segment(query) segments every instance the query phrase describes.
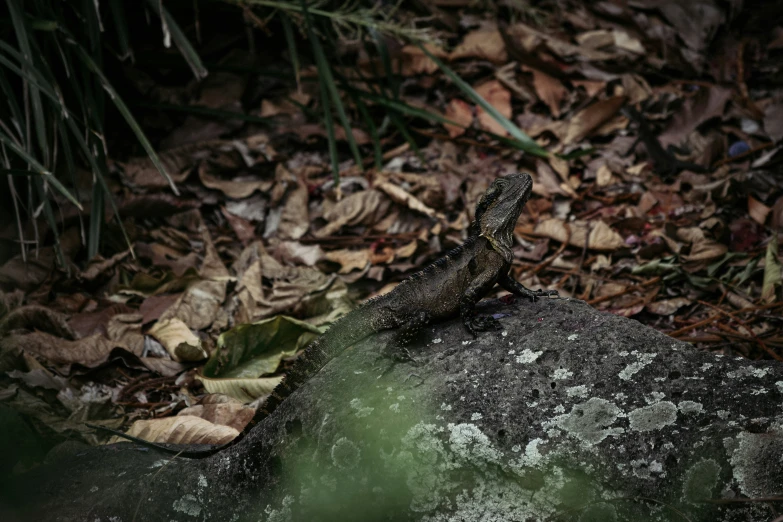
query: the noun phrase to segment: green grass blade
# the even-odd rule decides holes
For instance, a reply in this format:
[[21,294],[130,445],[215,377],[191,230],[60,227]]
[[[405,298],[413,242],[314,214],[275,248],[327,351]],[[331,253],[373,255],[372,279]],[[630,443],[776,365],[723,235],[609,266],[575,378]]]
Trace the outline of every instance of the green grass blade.
[[[20,141],[24,135],[23,127],[24,123],[22,112],[17,102],[17,98],[9,83],[5,73],[5,69],[0,67],[0,91],[4,96],[8,104],[11,115],[11,121],[3,121],[0,117],[0,123],[7,133],[11,133],[15,129],[19,134]],[[16,124],[14,126],[12,122]]]
[[62,195],[82,211],[82,207],[76,198],[42,165],[30,154],[19,146],[3,132],[0,132],[0,143],[3,143],[8,149],[28,163],[33,170],[29,171],[35,173],[36,177],[49,184]]
[[360,98],[353,95],[351,95],[353,100],[365,122],[365,124],[370,134],[373,147],[374,157],[374,161],[376,169],[381,170],[382,168],[382,152],[380,146],[380,140],[377,129],[367,108]]
[[294,72],[294,76],[298,92],[301,89],[300,80],[300,63],[296,46],[294,34],[290,18],[287,14],[282,14],[282,23],[285,37]]
[[523,132],[512,122],[500,113],[495,107],[490,104],[443,62],[427,50],[425,46],[418,44],[418,46],[455,84],[464,93],[495,119],[515,140],[519,141],[521,149],[532,154],[543,157],[549,157],[549,152],[542,148],[531,138]]
[[155,12],[161,17],[163,22],[168,30],[171,37],[175,44],[190,67],[195,77],[199,79],[203,79],[208,75],[208,71],[204,66],[200,57],[177,23],[160,1],[161,0],[148,0],[148,3]]
[[118,58],[122,61],[133,57],[133,52],[130,43],[125,11],[123,0],[109,0],[108,4],[113,19],[115,32],[117,37],[119,54]]
[[100,183],[94,183],[92,189],[92,197],[87,240],[87,259],[92,259],[98,254],[100,242],[102,226],[104,217],[104,191]]
[[[7,4],[12,23],[22,55],[26,59],[22,68],[36,67],[33,62],[33,53],[28,37],[26,19],[23,11],[22,2],[17,2],[17,0],[7,0]],[[50,152],[46,132],[46,119],[39,90],[35,85],[29,84],[29,97],[34,119],[34,130],[37,140],[39,149],[43,157],[45,162],[49,162],[49,156]]]
[[95,63],[79,44],[72,37],[68,36],[68,42],[72,45],[75,50],[77,55],[100,80],[104,89],[107,91],[113,103],[133,132],[157,169],[166,180],[175,194],[179,196],[179,192],[144,133],[127,107],[116,91]]
[[98,152],[99,156],[103,161],[97,161],[94,154],[91,153],[90,148],[82,136],[79,129],[71,117],[66,122],[72,136],[90,165],[92,172],[95,173],[95,178],[103,190],[117,220],[125,241],[128,246],[132,256],[135,258],[135,254],[129,237],[125,229],[117,206],[106,181],[106,163],[103,154],[102,144],[99,144]]
[[363,170],[362,158],[357,145],[353,136],[351,125],[348,119],[331,70],[331,67],[326,59],[325,53],[319,39],[310,26],[310,20],[305,1],[302,1],[304,11],[308,36],[312,45],[319,77],[322,81],[322,85],[325,85],[337,112],[338,117],[346,133],[346,139],[355,161],[359,169]]
[[374,28],[370,29],[370,34],[374,40],[375,46],[381,58],[381,62],[383,66],[388,85],[389,91],[395,99],[399,99],[399,84],[392,68],[391,58],[382,36]]
[[44,215],[54,237],[54,249],[59,263],[62,268],[67,271],[68,267],[61,246],[60,239],[54,214],[51,204],[51,199],[47,196],[43,180],[37,176],[33,178],[33,183],[44,211]]

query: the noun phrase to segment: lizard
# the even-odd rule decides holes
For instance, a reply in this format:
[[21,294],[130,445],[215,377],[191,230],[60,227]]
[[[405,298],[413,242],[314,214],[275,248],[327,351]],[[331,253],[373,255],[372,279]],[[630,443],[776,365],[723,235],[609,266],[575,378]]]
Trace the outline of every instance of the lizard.
[[666,179],[677,175],[683,170],[689,170],[698,173],[704,173],[710,171],[706,167],[693,163],[680,160],[675,155],[677,148],[672,145],[664,149],[642,114],[630,105],[621,109],[622,114],[637,126],[637,138],[629,150],[629,155],[640,141],[644,144],[648,155],[653,164],[654,171]]
[[[180,451],[136,438],[124,437],[144,445],[192,458],[206,457],[221,451],[244,437],[254,425],[271,414],[291,394],[340,353],[361,340],[383,330],[397,329],[392,338],[390,354],[408,344],[423,327],[433,322],[459,315],[465,328],[475,337],[481,332],[497,328],[500,324],[491,316],[475,313],[475,305],[497,285],[515,295],[535,300],[541,296],[558,297],[557,290],[530,290],[510,276],[509,271],[513,261],[513,230],[524,207],[532,194],[533,181],[529,174],[518,173],[494,180],[478,202],[467,240],[446,255],[402,282],[389,292],[369,300],[334,323],[325,333],[309,344],[280,384],[275,387],[254,418],[237,438],[230,442],[212,449],[196,451]],[[405,349],[398,358],[411,359]]]

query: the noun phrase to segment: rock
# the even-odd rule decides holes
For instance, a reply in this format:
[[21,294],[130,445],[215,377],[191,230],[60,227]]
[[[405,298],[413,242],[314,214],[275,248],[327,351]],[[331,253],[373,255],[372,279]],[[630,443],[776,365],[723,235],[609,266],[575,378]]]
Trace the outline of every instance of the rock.
[[733,520],[768,521],[772,513],[766,503],[746,499],[783,495],[783,364],[722,356],[698,350],[629,319],[599,312],[579,301],[542,299],[535,303],[487,301],[480,308],[501,317],[502,330],[482,333],[474,341],[457,320],[429,327],[409,349],[419,363],[394,365],[376,355],[393,334],[389,331],[366,339],[330,363],[237,446],[205,460],[184,460],[126,443],[97,448],[55,462],[16,480],[20,494],[34,486],[45,493],[23,501],[21,514],[41,520],[130,519],[147,520],[562,520]]

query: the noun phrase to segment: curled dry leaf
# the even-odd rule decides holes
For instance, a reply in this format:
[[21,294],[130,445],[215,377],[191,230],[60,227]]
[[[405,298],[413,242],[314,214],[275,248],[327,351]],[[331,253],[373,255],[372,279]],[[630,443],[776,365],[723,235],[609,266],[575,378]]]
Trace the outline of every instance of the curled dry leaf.
[[12,310],[4,317],[0,321],[0,339],[6,334],[14,330],[46,332],[56,336],[71,340],[76,339],[76,335],[68,322],[66,315],[55,311],[43,306],[37,305],[26,305]]
[[252,419],[255,413],[255,408],[247,406],[236,398],[221,394],[209,394],[202,399],[198,405],[192,406],[179,411],[178,416],[183,416],[187,415],[192,416],[199,417],[214,424],[227,426],[232,428],[241,432],[244,428]]
[[365,190],[350,195],[337,202],[332,208],[325,212],[323,217],[330,222],[313,234],[317,237],[322,238],[333,234],[346,225],[352,226],[360,224],[369,225],[381,219],[389,209],[390,202],[388,198],[378,190]]
[[111,340],[119,342],[131,352],[138,356],[142,355],[144,348],[144,336],[141,332],[143,315],[139,313],[125,313],[123,314],[115,314],[109,320],[106,326],[107,337]]
[[111,351],[116,347],[121,346],[118,342],[109,340],[99,334],[75,341],[71,341],[42,332],[35,332],[27,334],[13,334],[2,339],[3,353],[17,353],[24,352],[41,357],[52,363],[69,365],[76,363],[89,367],[94,367],[106,361]]
[[590,222],[579,220],[572,221],[567,224],[555,217],[538,223],[533,232],[562,242],[567,241],[571,246],[584,247],[589,232],[589,241],[588,248],[592,250],[605,251],[613,251],[623,247],[625,243],[620,235],[603,222],[599,220]]
[[178,319],[159,320],[149,331],[149,334],[159,341],[166,349],[174,360],[179,362],[184,361],[198,361],[206,359],[208,355],[199,338],[191,332],[187,325]]
[[229,179],[222,179],[213,174],[214,168],[206,162],[202,162],[199,166],[198,171],[199,177],[203,185],[209,188],[221,191],[225,195],[234,199],[243,199],[249,197],[257,190],[261,192],[266,192],[271,189],[273,182],[270,180],[264,180],[252,179],[240,180],[235,178]]
[[[140,420],[135,422],[126,434],[155,443],[184,444],[221,445],[229,442],[239,435],[239,431],[232,427],[215,424],[199,417],[186,415],[180,415],[158,419]],[[114,436],[108,443],[113,443],[126,441],[118,436]]]
[[[161,152],[157,155],[170,177],[176,184],[185,180],[200,157],[208,156],[213,150],[229,145],[229,142],[222,140],[210,140],[192,143]],[[147,188],[165,188],[169,185],[166,179],[162,176],[148,156],[133,158],[126,163],[118,162],[124,172],[124,177],[130,183],[135,186]]]
[[776,291],[783,283],[783,275],[778,247],[777,235],[773,234],[767,246],[765,257],[764,277],[763,280],[761,296],[764,301],[768,303],[773,302],[776,298]]
[[344,249],[340,249],[327,252],[324,257],[328,260],[338,263],[341,267],[337,273],[344,274],[352,272],[354,270],[363,270],[370,261],[370,253],[368,249],[354,250]]
[[298,180],[293,190],[289,191],[284,205],[281,212],[278,228],[278,232],[281,238],[286,239],[299,239],[308,231],[309,227],[308,196],[308,190],[306,185],[302,180]]
[[231,396],[244,403],[249,403],[259,398],[270,394],[279,383],[283,381],[283,376],[262,378],[211,378],[201,375],[197,375],[197,379],[202,382],[205,389],[210,393],[214,394],[218,393]]
[[388,195],[391,199],[397,203],[404,205],[412,210],[422,213],[430,217],[437,217],[440,219],[445,219],[443,216],[400,187],[389,182],[382,182],[376,185],[376,188]]

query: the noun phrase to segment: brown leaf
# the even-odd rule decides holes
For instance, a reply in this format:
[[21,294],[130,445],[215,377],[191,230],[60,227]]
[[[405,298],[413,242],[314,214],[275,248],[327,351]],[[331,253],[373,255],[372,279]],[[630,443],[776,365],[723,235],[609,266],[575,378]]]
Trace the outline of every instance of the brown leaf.
[[279,234],[282,239],[299,239],[308,231],[309,227],[308,196],[308,190],[306,184],[301,180],[299,180],[293,190],[289,191],[284,205],[281,212],[278,230]]
[[[476,92],[498,111],[500,114],[509,119],[512,117],[511,98],[510,92],[497,80],[492,80],[474,88]],[[496,120],[481,107],[477,105],[476,109],[478,121],[482,128],[501,136],[506,136],[508,133],[501,123]]]
[[367,249],[357,250],[340,249],[327,252],[324,259],[338,263],[341,267],[337,273],[346,274],[356,270],[364,270],[370,261],[370,253]]
[[215,169],[206,162],[202,162],[199,166],[198,171],[199,177],[202,183],[205,187],[221,191],[227,196],[234,199],[243,199],[248,197],[256,191],[265,192],[269,190],[272,186],[272,180],[261,180],[253,178],[244,180],[240,180],[235,177],[231,179],[221,179],[214,174]]
[[645,308],[651,313],[658,315],[665,316],[673,314],[682,307],[692,304],[691,300],[683,297],[677,297],[675,298],[667,299],[650,303],[647,304]]
[[38,331],[50,333],[56,336],[71,340],[76,339],[76,335],[68,323],[66,315],[39,305],[27,305],[12,310],[4,317],[0,321],[0,339],[4,335],[14,330],[29,331]]
[[479,29],[470,32],[466,35],[461,43],[457,45],[449,56],[449,60],[454,60],[464,58],[473,58],[484,59],[497,64],[501,64],[506,62],[508,57],[503,39],[498,30],[491,30]]
[[[175,183],[181,183],[190,175],[192,167],[196,164],[197,158],[208,154],[216,148],[230,144],[230,142],[219,140],[209,140],[204,142],[193,143],[165,151],[159,153],[159,158],[169,175]],[[151,159],[147,155],[130,159],[128,162],[118,162],[124,172],[124,177],[131,185],[147,188],[164,188],[170,186],[157,169]]]
[[626,103],[626,96],[615,96],[604,100],[598,101],[590,105],[575,115],[570,121],[562,140],[564,144],[569,145],[580,141],[586,137],[594,130],[616,115],[620,108]]
[[389,182],[380,182],[375,188],[385,193],[390,199],[415,211],[426,215],[430,217],[435,217],[444,218],[437,212],[426,205],[409,193],[400,187]]
[[444,122],[444,125],[450,137],[454,138],[463,134],[472,123],[473,119],[473,110],[471,106],[460,99],[454,98],[449,103],[446,108],[445,117],[450,120],[460,124],[461,126],[452,125]]
[[174,360],[180,362],[184,361],[189,362],[200,361],[206,359],[208,355],[199,338],[191,332],[187,325],[178,319],[166,319],[157,322],[149,331],[148,333],[164,346]]
[[248,221],[230,212],[224,207],[220,206],[221,212],[226,219],[240,241],[244,244],[246,244],[255,237],[255,226]]
[[[184,415],[156,419],[142,420],[136,421],[127,432],[128,435],[134,436],[151,442],[175,444],[198,444],[221,445],[229,442],[239,435],[239,430],[228,426],[218,425],[196,416]],[[109,443],[122,442],[122,438],[114,436]]]
[[731,98],[732,90],[726,87],[713,86],[706,88],[700,88],[695,95],[685,100],[680,111],[675,114],[669,125],[659,136],[659,141],[664,148],[672,144],[679,145],[700,125],[709,119],[722,116],[727,101]]
[[533,85],[539,99],[545,103],[549,108],[554,118],[559,118],[560,114],[560,107],[562,102],[568,94],[568,91],[563,84],[559,80],[540,71],[531,68],[533,76]]
[[761,225],[764,225],[770,212],[772,209],[749,195],[748,198],[748,212],[751,218],[757,222]]
[[783,139],[783,103],[773,103],[765,107],[764,112],[764,121],[763,119],[764,129],[767,134],[773,141],[777,142]]
[[559,219],[553,218],[539,222],[534,229],[534,234],[545,236],[561,242],[567,241],[571,246],[584,247],[589,227],[589,249],[601,251],[613,251],[625,246],[624,239],[601,220],[589,222],[580,220],[570,221],[567,225]]
[[[404,76],[409,76],[422,74],[429,75],[433,74],[438,68],[437,64],[424,54],[422,50],[416,45],[406,45],[401,51],[402,58],[401,73]],[[444,50],[430,43],[423,44],[429,52],[438,58],[446,58],[447,54]]]
[[192,416],[199,417],[214,424],[219,425],[227,426],[241,432],[254,416],[256,410],[251,406],[247,406],[240,401],[232,397],[221,394],[209,394],[204,397],[198,405],[192,406],[179,411],[178,416]]
[[368,190],[354,193],[339,201],[330,209],[324,212],[324,219],[330,222],[313,234],[317,237],[326,237],[333,234],[346,225],[371,224],[384,216],[389,208],[390,202],[388,198],[378,190]]
[[43,358],[54,364],[70,364],[77,363],[89,367],[94,367],[106,361],[112,349],[121,345],[115,341],[111,341],[98,334],[75,341],[70,341],[42,332],[34,332],[29,334],[21,335],[14,334],[3,338],[3,349],[11,352],[20,350]]
[[115,341],[125,347],[131,352],[137,356],[141,356],[144,350],[144,336],[141,332],[142,326],[142,315],[138,313],[113,314],[106,327],[106,330],[108,339]]

